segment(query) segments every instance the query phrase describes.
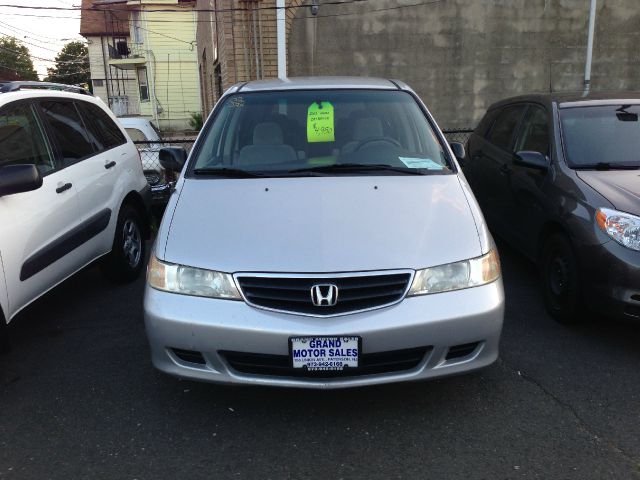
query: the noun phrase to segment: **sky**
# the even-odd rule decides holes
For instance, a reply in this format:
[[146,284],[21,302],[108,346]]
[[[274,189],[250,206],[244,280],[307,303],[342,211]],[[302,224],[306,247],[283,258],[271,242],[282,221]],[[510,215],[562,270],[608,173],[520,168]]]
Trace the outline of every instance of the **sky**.
[[[35,67],[41,79],[47,74],[47,67],[53,66],[53,60],[65,43],[74,40],[85,40],[79,35],[80,23],[80,11],[63,11],[20,9],[6,7],[0,7],[0,36],[13,36],[23,41],[33,56],[41,57],[33,59]],[[0,0],[0,4],[45,7],[68,7],[79,6],[81,0]],[[56,18],[43,18],[25,15],[51,16]]]

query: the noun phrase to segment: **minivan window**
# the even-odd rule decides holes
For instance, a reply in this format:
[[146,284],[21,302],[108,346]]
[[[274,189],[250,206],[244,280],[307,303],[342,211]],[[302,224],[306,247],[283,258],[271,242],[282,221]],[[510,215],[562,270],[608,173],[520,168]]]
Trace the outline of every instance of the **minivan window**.
[[94,154],[94,148],[82,121],[73,102],[53,101],[42,101],[41,106],[45,116],[52,130],[63,157],[66,164],[72,163]]
[[564,147],[568,165],[573,168],[585,168],[594,167],[605,164],[627,167],[640,166],[640,105],[611,105],[609,106],[577,107],[560,109],[560,115]]
[[495,145],[504,149],[510,149],[514,131],[517,127],[525,107],[524,105],[519,105],[517,106],[507,107],[500,113],[493,126],[488,136],[488,140]]
[[43,175],[55,168],[53,157],[42,127],[31,105],[26,103],[19,103],[6,106],[0,110],[0,167],[19,164],[35,164]]
[[222,169],[267,174],[297,174],[307,170],[321,170],[329,175],[376,172],[380,166],[387,167],[387,174],[426,174],[451,173],[449,160],[427,118],[414,98],[409,93],[397,91],[348,90],[312,90],[245,93],[229,96],[218,110],[212,123],[206,127],[203,143],[196,155],[191,172],[195,174],[215,174]]
[[110,149],[126,143],[126,138],[118,127],[109,116],[99,106],[86,102],[78,102],[77,104],[81,111],[87,127],[95,140],[97,150],[101,151]]

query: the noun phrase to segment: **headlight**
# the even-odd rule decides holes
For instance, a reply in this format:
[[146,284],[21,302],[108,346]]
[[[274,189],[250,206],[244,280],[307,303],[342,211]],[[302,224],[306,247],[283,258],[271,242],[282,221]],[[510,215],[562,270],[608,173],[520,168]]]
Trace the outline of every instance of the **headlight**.
[[162,262],[152,255],[148,266],[147,281],[151,287],[160,290],[179,294],[224,299],[240,300],[241,296],[236,286],[232,275],[220,272],[173,264]]
[[500,276],[500,264],[498,254],[494,248],[488,254],[477,258],[429,268],[417,271],[407,296],[422,295],[456,290],[483,285],[497,280]]
[[596,222],[601,229],[617,242],[626,247],[640,252],[640,217],[626,213],[604,208],[599,208],[596,214]]

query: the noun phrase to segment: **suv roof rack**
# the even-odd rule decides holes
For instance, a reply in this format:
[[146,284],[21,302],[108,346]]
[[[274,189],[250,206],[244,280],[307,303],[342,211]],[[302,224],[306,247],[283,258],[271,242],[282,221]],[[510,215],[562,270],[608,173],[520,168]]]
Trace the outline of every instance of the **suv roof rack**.
[[88,95],[93,95],[86,88],[73,85],[69,85],[49,82],[27,81],[11,81],[9,82],[0,82],[0,93],[5,93],[23,90],[36,89],[53,90],[64,91]]

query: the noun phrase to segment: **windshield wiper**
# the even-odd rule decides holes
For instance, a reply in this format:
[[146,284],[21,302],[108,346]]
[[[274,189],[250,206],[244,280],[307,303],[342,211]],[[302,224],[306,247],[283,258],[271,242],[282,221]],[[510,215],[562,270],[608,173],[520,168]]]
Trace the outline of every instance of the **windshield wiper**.
[[599,162],[594,164],[580,165],[576,165],[572,168],[582,170],[633,170],[640,169],[640,165],[638,164],[612,163],[608,162]]
[[395,172],[412,175],[426,175],[417,169],[414,169],[406,167],[397,167],[385,164],[369,164],[347,163],[342,164],[336,164],[319,166],[296,169],[288,171],[289,174],[306,173],[332,173],[365,172],[384,171]]
[[263,177],[266,175],[259,173],[240,169],[232,168],[197,168],[193,170],[194,175],[211,176],[218,176],[232,178],[250,178]]

